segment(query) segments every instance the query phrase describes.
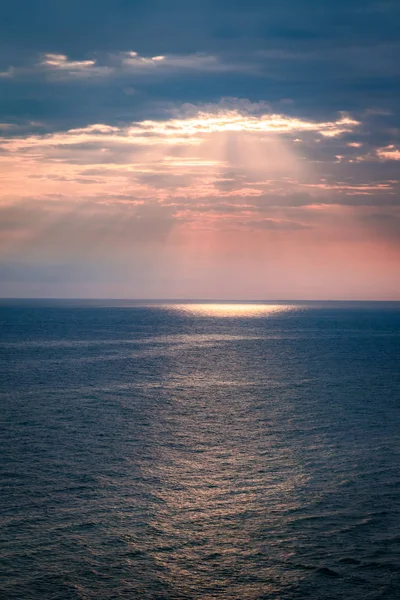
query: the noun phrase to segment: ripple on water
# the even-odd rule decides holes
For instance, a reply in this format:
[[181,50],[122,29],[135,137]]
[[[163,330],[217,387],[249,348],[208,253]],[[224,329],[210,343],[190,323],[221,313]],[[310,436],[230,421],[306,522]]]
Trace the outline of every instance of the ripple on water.
[[399,599],[400,586],[400,482],[398,470],[400,439],[400,379],[398,371],[400,309],[321,306],[248,305],[231,307],[155,306],[118,307],[31,307],[0,315],[7,323],[0,350],[5,358],[1,388],[3,426],[0,435],[2,491],[1,567],[5,575],[0,587],[5,600],[90,599],[130,598],[176,600],[228,598],[240,600],[279,599]]

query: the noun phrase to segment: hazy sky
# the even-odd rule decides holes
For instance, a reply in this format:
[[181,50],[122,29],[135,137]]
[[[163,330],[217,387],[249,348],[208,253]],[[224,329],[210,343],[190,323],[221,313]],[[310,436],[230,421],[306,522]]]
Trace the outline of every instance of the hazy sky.
[[14,0],[3,4],[0,22],[0,292],[1,296],[265,299],[400,299],[400,2],[396,0],[280,0],[64,0]]

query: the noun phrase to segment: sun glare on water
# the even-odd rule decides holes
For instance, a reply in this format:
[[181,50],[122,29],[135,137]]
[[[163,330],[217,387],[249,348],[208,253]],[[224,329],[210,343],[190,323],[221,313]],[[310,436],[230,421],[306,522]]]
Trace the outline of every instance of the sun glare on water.
[[270,315],[295,309],[295,307],[290,305],[282,304],[234,303],[197,303],[195,304],[185,304],[175,305],[174,309],[195,315],[215,317],[258,317]]

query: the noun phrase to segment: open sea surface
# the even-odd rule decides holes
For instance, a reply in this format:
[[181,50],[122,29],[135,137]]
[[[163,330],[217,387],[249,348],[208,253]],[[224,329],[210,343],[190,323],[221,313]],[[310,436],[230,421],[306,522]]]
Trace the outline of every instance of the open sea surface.
[[0,599],[5,600],[102,600],[116,599],[165,600],[357,599],[400,600],[400,303],[155,303],[119,301],[1,301],[0,305],[0,478]]

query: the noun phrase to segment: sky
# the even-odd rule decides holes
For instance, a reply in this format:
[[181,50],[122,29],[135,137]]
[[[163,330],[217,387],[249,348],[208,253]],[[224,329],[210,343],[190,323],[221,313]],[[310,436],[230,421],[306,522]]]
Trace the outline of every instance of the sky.
[[400,296],[400,7],[398,0],[280,0],[64,0],[14,0],[3,5],[0,32],[0,293],[4,297],[175,298],[258,300],[310,299],[399,300]]

